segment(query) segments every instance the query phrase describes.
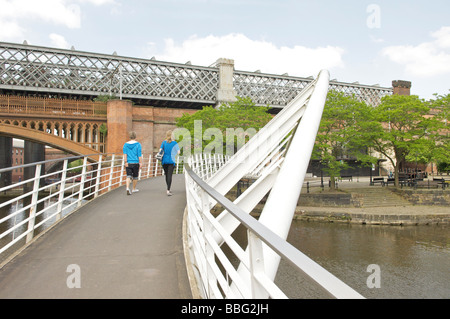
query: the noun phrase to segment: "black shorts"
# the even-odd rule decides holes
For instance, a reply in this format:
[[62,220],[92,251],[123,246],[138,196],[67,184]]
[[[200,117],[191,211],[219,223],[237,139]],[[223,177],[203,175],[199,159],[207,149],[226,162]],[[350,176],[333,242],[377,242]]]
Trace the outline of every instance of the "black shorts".
[[126,166],[126,171],[127,177],[134,179],[138,179],[139,174],[139,170],[140,166],[139,163],[135,163],[131,164],[129,163],[127,168]]

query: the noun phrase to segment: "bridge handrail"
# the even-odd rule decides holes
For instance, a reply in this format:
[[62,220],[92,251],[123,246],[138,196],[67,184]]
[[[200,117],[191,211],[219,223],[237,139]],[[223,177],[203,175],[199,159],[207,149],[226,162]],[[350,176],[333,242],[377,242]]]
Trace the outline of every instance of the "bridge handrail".
[[[13,169],[23,169],[28,167],[32,167],[38,164],[47,164],[60,161],[63,159],[50,159],[51,160],[47,160],[26,164],[16,165],[12,167],[2,168],[0,168],[0,173],[11,171]],[[84,155],[65,157],[64,159],[66,159],[70,161],[75,161],[73,160],[81,159],[85,157],[98,156],[98,154],[86,154],[88,155]],[[106,154],[101,154],[104,155],[113,155],[113,153],[104,153]]]
[[[15,252],[30,243],[41,230],[41,225],[45,229],[52,226],[75,209],[81,207],[89,201],[101,195],[125,184],[126,176],[122,154],[105,153],[98,155],[99,161],[91,161],[90,155],[68,157],[60,159],[55,159],[5,168],[0,169],[0,176],[18,168],[34,170],[34,176],[16,183],[0,186],[0,195],[10,198],[0,203],[0,265],[9,259]],[[163,171],[160,164],[153,155],[144,155],[144,160],[140,172],[139,178],[143,179],[162,175]],[[54,164],[60,162],[62,168],[49,172],[42,172],[46,164]],[[180,173],[183,161],[183,157],[178,157],[175,173]],[[74,167],[68,167],[69,162],[82,159],[82,164]],[[14,207],[16,211],[9,211],[10,207]]]
[[4,95],[0,95],[0,112],[5,113],[40,114],[38,115],[47,114],[57,116],[61,116],[63,115],[68,116],[99,117],[106,118],[107,114],[107,105],[105,102],[85,101],[62,99],[54,99],[24,96]]
[[[195,260],[200,273],[197,277],[200,282],[206,296],[218,298],[261,298],[267,294],[272,298],[288,298],[265,273],[264,268],[263,244],[265,244],[320,287],[331,297],[342,298],[363,298],[361,295],[280,237],[210,186],[197,175],[186,162],[185,167],[188,219],[188,229],[190,233],[190,246],[191,258]],[[223,228],[211,213],[207,196],[211,197],[247,228],[248,248],[248,255],[231,236]],[[248,271],[250,278],[240,276],[212,236],[213,231],[217,231]],[[226,274],[222,273],[214,260],[217,256],[225,270]],[[229,276],[236,286],[237,291],[231,291],[229,284]]]

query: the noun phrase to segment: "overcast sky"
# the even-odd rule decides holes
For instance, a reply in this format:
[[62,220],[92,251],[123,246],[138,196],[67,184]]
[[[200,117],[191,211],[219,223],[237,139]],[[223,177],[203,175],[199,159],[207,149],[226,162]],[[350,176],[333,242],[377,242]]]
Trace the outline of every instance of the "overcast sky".
[[145,58],[154,57],[158,60],[184,63],[188,61],[196,65],[209,66],[219,58],[234,58],[236,70],[251,71],[260,70],[265,73],[284,74],[306,77],[311,75],[316,76],[321,69],[329,69],[332,79],[391,87],[393,80],[407,80],[412,82],[412,93],[426,99],[433,98],[433,93],[450,94],[450,0],[392,0],[388,1],[340,0],[148,0],[0,0],[0,41],[20,43],[27,39],[28,44],[61,48],[73,48],[77,50],[110,54],[115,51],[122,56]]

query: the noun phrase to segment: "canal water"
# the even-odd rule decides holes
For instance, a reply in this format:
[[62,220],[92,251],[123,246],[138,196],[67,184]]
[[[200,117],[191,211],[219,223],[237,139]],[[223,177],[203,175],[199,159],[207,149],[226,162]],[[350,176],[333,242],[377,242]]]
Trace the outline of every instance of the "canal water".
[[[427,226],[389,226],[346,224],[299,221],[293,221],[288,240],[291,244],[367,298],[435,298],[446,299],[450,298],[450,236],[448,226],[431,225]],[[290,298],[321,298],[326,296],[318,289],[314,289],[312,285],[301,275],[286,263],[281,262],[276,281]]]

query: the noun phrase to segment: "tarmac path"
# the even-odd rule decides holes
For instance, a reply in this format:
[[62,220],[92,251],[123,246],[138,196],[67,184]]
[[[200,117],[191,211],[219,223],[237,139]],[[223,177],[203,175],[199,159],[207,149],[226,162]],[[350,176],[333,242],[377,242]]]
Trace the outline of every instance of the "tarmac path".
[[182,224],[185,202],[184,175],[174,175],[172,188],[173,196],[166,195],[164,178],[160,177],[139,181],[137,188],[141,191],[127,196],[124,186],[109,192],[90,202],[62,220],[58,225],[39,237],[0,270],[0,298],[90,298],[111,299],[115,298],[182,299],[192,298],[184,257],[182,239]]

